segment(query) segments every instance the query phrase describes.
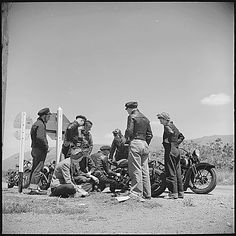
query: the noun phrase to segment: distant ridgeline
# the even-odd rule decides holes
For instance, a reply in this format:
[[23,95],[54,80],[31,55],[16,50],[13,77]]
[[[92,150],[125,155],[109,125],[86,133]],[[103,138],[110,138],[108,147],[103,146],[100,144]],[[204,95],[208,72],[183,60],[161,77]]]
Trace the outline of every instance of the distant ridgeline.
[[[196,139],[189,140],[185,140],[181,145],[183,147],[189,150],[193,150],[195,148],[199,148],[201,156],[201,160],[207,160],[209,163],[214,164],[218,167],[221,168],[228,166],[233,166],[228,162],[232,163],[232,159],[234,158],[234,135],[215,135],[213,136],[208,136]],[[163,161],[163,154],[162,137],[154,136],[149,146],[151,153],[151,158],[157,158]],[[18,164],[19,153],[11,156],[7,158],[2,161],[2,170],[7,170],[10,168],[15,168],[15,165]],[[46,164],[56,159],[56,149],[54,146],[48,154],[46,160]],[[29,152],[25,152],[24,159],[28,160],[32,160],[31,151],[27,151]],[[100,148],[103,144],[94,144],[94,147],[92,153],[96,153]],[[110,144],[104,144],[107,145],[112,145]]]

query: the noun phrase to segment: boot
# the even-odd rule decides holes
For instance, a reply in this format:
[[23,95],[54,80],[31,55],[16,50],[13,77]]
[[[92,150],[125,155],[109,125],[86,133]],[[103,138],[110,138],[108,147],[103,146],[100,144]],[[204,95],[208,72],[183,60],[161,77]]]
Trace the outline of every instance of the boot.
[[178,194],[178,198],[184,198],[184,192],[179,192]]

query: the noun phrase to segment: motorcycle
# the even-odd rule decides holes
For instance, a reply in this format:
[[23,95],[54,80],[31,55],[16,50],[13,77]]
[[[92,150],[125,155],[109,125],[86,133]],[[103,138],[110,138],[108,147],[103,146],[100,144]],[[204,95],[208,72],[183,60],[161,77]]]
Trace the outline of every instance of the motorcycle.
[[50,186],[51,181],[55,167],[55,163],[57,162],[54,161],[52,162],[51,162],[47,165],[45,165],[40,173],[40,181],[39,183],[40,189],[45,190],[47,190]]
[[[19,180],[19,174],[17,169],[12,169],[14,170],[9,170],[7,173],[6,180],[8,188],[11,188],[15,186],[18,186]],[[29,181],[30,172],[32,167],[32,163],[30,161],[24,160],[23,167],[23,186],[26,186]],[[16,165],[16,168],[19,168],[19,165]]]
[[[114,176],[113,178],[119,183],[121,183],[120,187],[121,186],[123,186],[122,191],[129,190],[131,181],[130,177],[128,173],[128,160],[126,159],[122,159],[118,161],[110,161],[109,159],[109,163],[112,170],[117,173],[120,173],[120,176]],[[152,194],[154,194],[156,184],[157,184],[160,178],[163,180],[164,180],[165,176],[157,170],[155,169],[156,165],[156,160],[151,160],[153,161],[149,161],[149,173],[152,190]],[[110,190],[111,192],[115,192],[117,185],[116,186],[112,185],[110,185]],[[164,187],[162,186],[160,186],[160,189]],[[158,172],[158,176],[157,174]]]
[[[42,190],[46,190],[49,188],[54,170],[55,166],[55,160],[47,165],[45,165],[40,173],[40,178],[39,185]],[[18,186],[19,182],[19,171],[16,169],[12,170],[10,170],[8,171],[6,181],[8,185],[8,188],[11,188],[15,186]],[[32,169],[32,162],[30,161],[24,160],[23,171],[23,188],[27,188],[29,186],[31,167]],[[19,166],[20,165],[16,165],[17,169]]]
[[[184,190],[185,192],[189,187],[195,194],[206,194],[211,192],[216,186],[216,174],[215,169],[214,171],[215,166],[205,162],[200,162],[200,153],[198,149],[196,149],[191,153],[183,148],[179,148],[185,152],[185,154],[181,156],[180,161],[182,178]],[[154,171],[155,179],[152,185],[152,197],[156,197],[160,195],[165,191],[166,187],[165,169],[164,164],[157,160],[154,166]]]

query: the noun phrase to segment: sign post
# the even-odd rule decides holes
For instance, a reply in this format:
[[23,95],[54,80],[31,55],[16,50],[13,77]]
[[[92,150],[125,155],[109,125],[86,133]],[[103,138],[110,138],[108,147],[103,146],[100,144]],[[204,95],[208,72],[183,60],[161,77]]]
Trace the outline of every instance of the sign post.
[[56,140],[56,162],[57,164],[60,160],[61,148],[62,146],[63,136],[66,130],[66,129],[70,123],[70,122],[67,117],[63,114],[63,112],[62,108],[59,107],[57,111],[57,113],[52,113],[49,120],[46,125],[46,130],[47,134],[52,140]]
[[62,142],[62,121],[63,111],[61,107],[59,107],[57,111],[57,130],[56,135],[57,133],[56,146],[56,164],[60,161],[60,157]]
[[24,152],[25,136],[26,120],[26,114],[27,113],[23,112],[21,114],[21,125],[20,142],[20,147],[19,164],[19,180],[18,189],[20,193],[22,192],[23,184],[23,170],[24,156]]

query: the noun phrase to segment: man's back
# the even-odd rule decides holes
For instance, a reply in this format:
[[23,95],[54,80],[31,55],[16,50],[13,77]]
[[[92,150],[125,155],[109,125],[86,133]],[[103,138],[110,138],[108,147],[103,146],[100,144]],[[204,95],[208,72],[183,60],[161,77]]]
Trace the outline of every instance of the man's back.
[[96,167],[96,169],[100,170],[101,171],[105,171],[104,160],[106,157],[103,153],[99,151],[100,152],[95,153],[90,156],[94,163]]

